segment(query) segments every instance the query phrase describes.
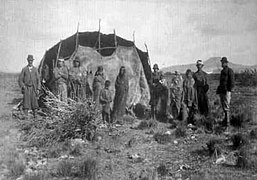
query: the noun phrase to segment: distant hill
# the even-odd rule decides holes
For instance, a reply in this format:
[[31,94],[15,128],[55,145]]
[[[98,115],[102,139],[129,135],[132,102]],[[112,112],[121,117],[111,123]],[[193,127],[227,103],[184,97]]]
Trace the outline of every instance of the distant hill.
[[[219,73],[222,68],[221,65],[220,61],[221,57],[212,57],[205,61],[204,62],[204,71],[206,71],[208,73]],[[193,64],[181,65],[177,65],[166,67],[161,69],[164,73],[167,72],[172,72],[172,73],[176,70],[180,72],[180,73],[184,73],[187,69],[191,69],[192,71],[196,71],[196,66],[194,62]],[[235,72],[239,72],[244,70],[247,69],[257,69],[257,65],[250,66],[246,65],[236,64],[230,62],[229,65]]]

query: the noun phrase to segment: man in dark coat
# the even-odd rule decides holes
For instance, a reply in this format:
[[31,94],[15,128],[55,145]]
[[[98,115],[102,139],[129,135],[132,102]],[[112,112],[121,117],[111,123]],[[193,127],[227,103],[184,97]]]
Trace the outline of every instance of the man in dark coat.
[[23,68],[19,76],[19,78],[18,82],[22,92],[23,96],[23,105],[25,116],[28,116],[28,110],[32,110],[33,112],[34,118],[36,115],[36,111],[38,108],[38,97],[41,86],[40,81],[40,77],[37,68],[33,66],[33,61],[34,59],[32,55],[28,55],[27,59],[28,63],[28,65]]
[[204,65],[202,61],[203,60],[197,60],[196,66],[198,70],[193,75],[193,77],[195,81],[195,86],[197,93],[197,101],[199,113],[205,116],[208,116],[209,112],[209,106],[207,93],[209,89],[209,87],[207,77],[207,73],[202,70],[202,69]]
[[225,117],[222,124],[226,127],[229,125],[230,121],[230,117],[229,115],[230,111],[230,107],[231,93],[234,87],[234,73],[232,69],[228,67],[228,61],[226,57],[223,57],[221,60],[221,65],[223,69],[221,72],[220,77],[220,83],[217,89],[217,94],[219,94],[221,102],[222,107],[225,115]]

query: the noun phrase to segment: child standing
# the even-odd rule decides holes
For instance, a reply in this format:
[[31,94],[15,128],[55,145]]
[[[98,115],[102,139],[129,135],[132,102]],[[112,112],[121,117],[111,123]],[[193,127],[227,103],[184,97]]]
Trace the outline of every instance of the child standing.
[[102,106],[102,115],[103,123],[110,123],[110,120],[111,108],[110,104],[112,101],[111,91],[109,89],[111,82],[108,80],[106,80],[105,83],[105,87],[100,92],[99,100]]
[[188,119],[189,122],[187,123],[191,123],[190,121],[195,110],[197,110],[196,92],[196,91],[194,86],[195,82],[192,76],[192,71],[189,69],[187,69],[186,73],[186,77],[183,82],[183,94],[182,98],[183,108],[183,115],[182,119],[184,120]]

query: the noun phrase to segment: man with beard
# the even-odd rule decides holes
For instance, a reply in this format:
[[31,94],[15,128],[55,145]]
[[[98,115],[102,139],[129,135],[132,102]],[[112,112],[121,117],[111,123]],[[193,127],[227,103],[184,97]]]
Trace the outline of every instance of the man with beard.
[[224,127],[228,127],[230,123],[230,109],[231,93],[234,87],[234,73],[232,69],[228,67],[228,61],[226,57],[223,57],[221,60],[221,65],[223,69],[222,70],[220,76],[220,83],[217,89],[217,94],[219,94],[223,111],[224,111],[225,116],[222,123]]
[[32,110],[34,118],[36,117],[36,111],[38,107],[38,97],[41,86],[40,81],[40,77],[37,68],[33,66],[33,61],[34,59],[32,55],[28,55],[27,59],[28,63],[28,65],[22,69],[20,76],[19,74],[19,78],[18,82],[22,92],[23,96],[23,103],[24,113],[27,118],[28,116],[28,110]]

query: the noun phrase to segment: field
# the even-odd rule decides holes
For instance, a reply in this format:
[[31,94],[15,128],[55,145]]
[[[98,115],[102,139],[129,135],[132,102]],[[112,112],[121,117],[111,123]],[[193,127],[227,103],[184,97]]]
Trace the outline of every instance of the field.
[[[253,179],[257,179],[257,89],[252,87],[243,87],[237,86],[232,95],[232,115],[241,122],[241,126],[233,128],[231,134],[225,134],[219,131],[215,122],[222,119],[219,100],[215,92],[218,83],[217,78],[213,77],[210,84],[210,89],[209,96],[211,111],[211,119],[214,123],[213,133],[206,133],[204,123],[199,123],[197,127],[190,127],[182,125],[178,120],[172,123],[154,122],[151,120],[140,120],[128,114],[124,119],[125,125],[109,128],[100,124],[93,138],[89,140],[79,138],[71,139],[53,144],[50,146],[37,145],[35,141],[32,147],[30,140],[23,138],[24,132],[20,128],[25,122],[18,117],[20,116],[13,117],[11,113],[15,113],[12,107],[18,103],[21,96],[17,83],[17,76],[9,74],[1,74],[0,93],[1,102],[0,109],[1,124],[0,129],[1,138],[0,143],[0,179],[34,180],[55,179],[82,179],[117,180],[167,180],[195,180],[202,179],[211,180],[226,179],[230,180]],[[37,120],[31,120],[32,123],[42,123],[43,117],[39,116]],[[202,117],[198,117],[199,122],[205,121]]]

